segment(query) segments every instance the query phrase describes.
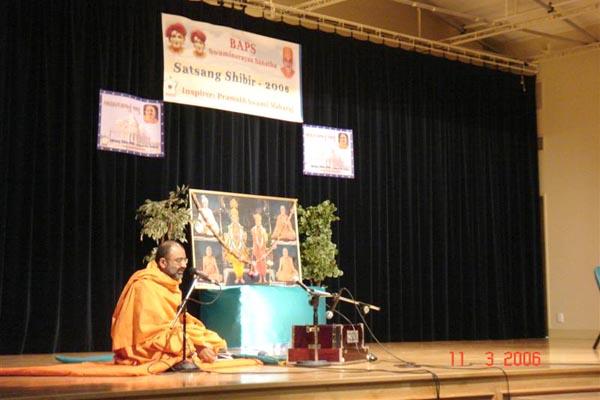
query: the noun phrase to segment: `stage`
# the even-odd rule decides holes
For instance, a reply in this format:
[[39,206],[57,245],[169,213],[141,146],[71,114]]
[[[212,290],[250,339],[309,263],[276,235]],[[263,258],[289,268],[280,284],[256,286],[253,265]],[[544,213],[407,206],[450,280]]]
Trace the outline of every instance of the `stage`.
[[[238,399],[404,399],[436,399],[436,382],[441,399],[488,399],[539,400],[546,399],[583,400],[600,399],[600,352],[592,349],[593,340],[532,339],[508,341],[471,341],[392,343],[383,344],[390,354],[375,343],[369,343],[370,350],[379,358],[374,362],[360,362],[315,369],[286,366],[247,367],[237,370],[222,370],[218,372],[168,373],[153,376],[128,378],[34,377],[0,377],[0,398],[5,399]],[[56,363],[52,354],[38,355],[0,356],[1,367],[44,365]],[[73,356],[85,356],[99,353],[61,353]],[[415,363],[418,367],[405,367],[403,361]]]

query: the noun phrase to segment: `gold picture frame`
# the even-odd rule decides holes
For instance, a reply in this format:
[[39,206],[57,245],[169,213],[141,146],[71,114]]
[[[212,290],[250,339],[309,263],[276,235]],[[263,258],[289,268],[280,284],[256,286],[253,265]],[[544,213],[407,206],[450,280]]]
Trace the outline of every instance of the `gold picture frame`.
[[195,189],[189,188],[189,197],[191,213],[192,253],[193,267],[209,276],[213,280],[225,286],[237,285],[260,284],[270,285],[274,284],[285,285],[293,284],[302,278],[297,217],[297,199]]

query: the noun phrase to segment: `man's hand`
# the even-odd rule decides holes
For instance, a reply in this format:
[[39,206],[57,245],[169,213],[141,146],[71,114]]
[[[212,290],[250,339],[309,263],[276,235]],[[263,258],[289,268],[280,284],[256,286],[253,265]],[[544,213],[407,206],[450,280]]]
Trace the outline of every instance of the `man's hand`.
[[216,360],[217,356],[215,352],[211,349],[207,347],[205,347],[199,350],[199,356],[202,362],[212,363]]

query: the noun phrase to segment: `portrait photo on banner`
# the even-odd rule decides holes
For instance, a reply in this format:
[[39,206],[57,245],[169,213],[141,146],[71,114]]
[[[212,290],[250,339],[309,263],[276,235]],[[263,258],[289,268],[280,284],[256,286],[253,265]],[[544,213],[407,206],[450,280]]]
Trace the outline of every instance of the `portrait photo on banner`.
[[123,93],[100,90],[99,101],[98,137],[97,146],[98,150],[112,151],[126,153],[148,157],[164,157],[164,149],[163,102],[156,100],[146,99]]
[[345,178],[354,178],[354,150],[353,133],[351,129],[345,129],[321,126],[303,125],[303,174],[308,175],[323,176]]
[[270,285],[274,284],[287,285],[302,279],[296,207],[298,199],[250,195],[246,194],[189,189],[192,220],[191,224],[193,267],[222,285]]

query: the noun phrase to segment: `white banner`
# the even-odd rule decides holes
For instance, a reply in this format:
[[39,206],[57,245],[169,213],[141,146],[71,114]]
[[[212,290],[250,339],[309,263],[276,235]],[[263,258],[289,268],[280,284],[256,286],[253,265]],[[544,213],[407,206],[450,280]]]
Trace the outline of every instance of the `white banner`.
[[99,123],[97,148],[101,150],[115,151],[151,157],[164,157],[163,105],[161,101],[145,99],[122,93],[100,90],[99,109]]
[[348,178],[354,178],[353,136],[352,130],[318,126],[307,125],[303,125],[303,171],[305,175],[311,175],[326,176]]
[[164,57],[164,101],[213,108],[295,122],[303,122],[302,105],[300,59],[300,45],[293,43],[207,23],[196,21],[180,16],[162,13]]

